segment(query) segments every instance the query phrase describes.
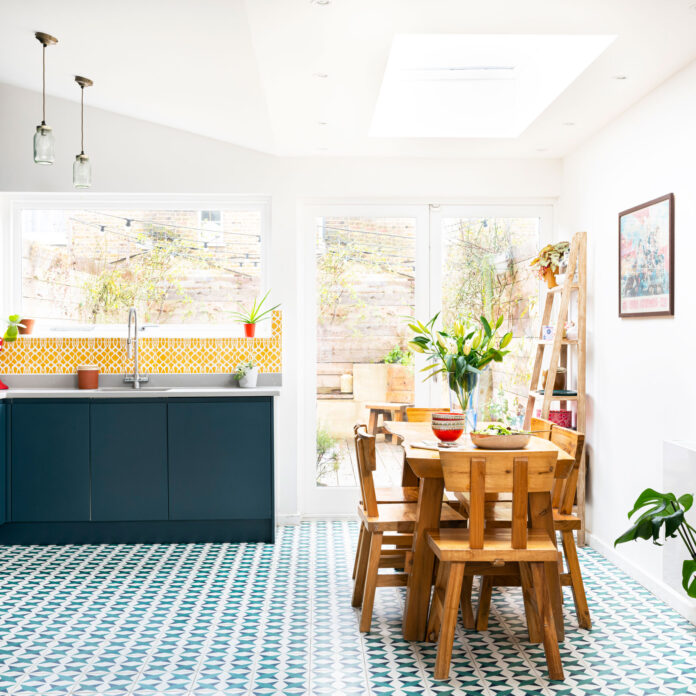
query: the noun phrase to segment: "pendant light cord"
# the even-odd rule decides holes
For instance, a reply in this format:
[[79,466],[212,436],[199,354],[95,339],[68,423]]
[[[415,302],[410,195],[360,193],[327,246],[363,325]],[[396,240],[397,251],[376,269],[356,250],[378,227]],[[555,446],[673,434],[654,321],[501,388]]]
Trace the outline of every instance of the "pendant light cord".
[[81,85],[81,155],[84,155],[84,85]]
[[42,58],[42,125],[45,125],[45,118],[46,96],[46,63],[45,59],[46,51],[46,45],[47,44],[43,43]]

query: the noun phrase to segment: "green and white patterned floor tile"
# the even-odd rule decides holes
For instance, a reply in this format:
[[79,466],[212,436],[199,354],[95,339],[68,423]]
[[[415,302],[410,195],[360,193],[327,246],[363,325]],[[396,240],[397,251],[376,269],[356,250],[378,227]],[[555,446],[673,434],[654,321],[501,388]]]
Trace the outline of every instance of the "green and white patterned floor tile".
[[450,680],[441,683],[431,679],[437,646],[403,641],[401,634],[404,588],[382,588],[377,591],[372,631],[368,636],[358,633],[358,612],[350,607],[352,589],[351,572],[357,534],[356,522],[315,522],[279,528],[276,544],[217,544],[0,547],[0,693],[15,696],[127,696],[344,695],[611,696],[670,696],[696,693],[696,628],[591,549],[579,550],[594,625],[591,633],[576,628],[570,595],[566,604],[566,639],[561,649],[566,678],[562,684],[547,681],[543,648],[527,643],[522,602],[517,589],[495,590],[488,632],[457,631]]

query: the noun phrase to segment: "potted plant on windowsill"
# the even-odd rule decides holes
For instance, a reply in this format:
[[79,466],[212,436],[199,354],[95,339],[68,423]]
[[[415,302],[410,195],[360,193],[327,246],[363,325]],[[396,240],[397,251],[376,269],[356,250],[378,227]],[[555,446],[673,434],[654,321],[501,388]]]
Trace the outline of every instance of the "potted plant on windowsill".
[[244,325],[245,335],[248,339],[255,336],[255,327],[257,323],[267,320],[275,309],[281,306],[278,304],[268,309],[263,309],[263,305],[270,293],[270,289],[259,302],[256,298],[250,308],[246,308],[241,305],[239,305],[241,311],[236,311],[232,313],[233,318]]
[[664,539],[680,536],[691,558],[683,561],[682,570],[682,586],[689,597],[696,598],[696,531],[686,520],[684,515],[693,505],[693,494],[684,494],[678,498],[672,493],[661,493],[649,488],[641,493],[628,515],[629,520],[635,513],[640,512],[632,527],[615,540],[614,545],[638,539],[652,539],[653,544],[661,546],[659,539],[662,527],[664,526]]
[[549,290],[557,286],[556,278],[556,274],[560,271],[568,253],[570,245],[566,240],[555,244],[549,244],[542,248],[536,257],[531,261],[530,265],[537,268],[538,277],[546,281]]
[[258,372],[258,368],[251,359],[248,363],[240,365],[236,368],[234,375],[238,382],[241,388],[252,388],[257,386]]
[[17,337],[21,333],[20,329],[24,329],[25,327],[23,323],[21,323],[20,315],[16,314],[13,315],[9,315],[7,322],[7,328],[3,337],[5,342],[10,343],[16,341]]

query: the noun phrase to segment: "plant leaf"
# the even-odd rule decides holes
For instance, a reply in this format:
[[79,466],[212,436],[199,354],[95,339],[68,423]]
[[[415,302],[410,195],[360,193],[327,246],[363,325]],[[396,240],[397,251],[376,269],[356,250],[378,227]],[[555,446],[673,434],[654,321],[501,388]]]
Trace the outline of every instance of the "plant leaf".
[[682,585],[689,597],[696,598],[696,577],[692,577],[696,574],[696,560],[684,560],[682,568]]
[[492,331],[489,323],[485,317],[481,315],[480,320],[486,334],[486,336],[490,338],[492,334]]
[[693,494],[684,494],[678,498],[677,502],[680,504],[684,511],[688,511],[692,507],[693,501]]

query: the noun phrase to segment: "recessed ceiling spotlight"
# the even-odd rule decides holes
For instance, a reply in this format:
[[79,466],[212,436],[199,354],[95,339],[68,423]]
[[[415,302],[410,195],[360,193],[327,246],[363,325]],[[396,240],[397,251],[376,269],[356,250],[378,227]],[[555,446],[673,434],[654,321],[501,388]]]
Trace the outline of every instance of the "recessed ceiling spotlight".
[[325,152],[328,151],[328,147],[319,147],[318,146],[317,151],[321,152]]
[[547,152],[548,150],[548,148],[544,147],[539,147],[541,148],[536,148],[536,152],[542,153],[543,152]]
[[563,126],[570,127],[575,126],[575,122],[569,121],[561,123]]
[[325,79],[328,78],[328,74],[323,72],[314,72],[313,75],[313,77],[321,79]]
[[330,5],[331,1],[332,0],[310,0],[310,4],[318,6],[326,6]]
[[322,126],[327,126],[328,124],[328,122],[319,120],[317,123],[317,125]]
[[616,80],[626,80],[628,79],[626,75],[622,74],[616,74],[618,75],[613,75],[612,78]]

